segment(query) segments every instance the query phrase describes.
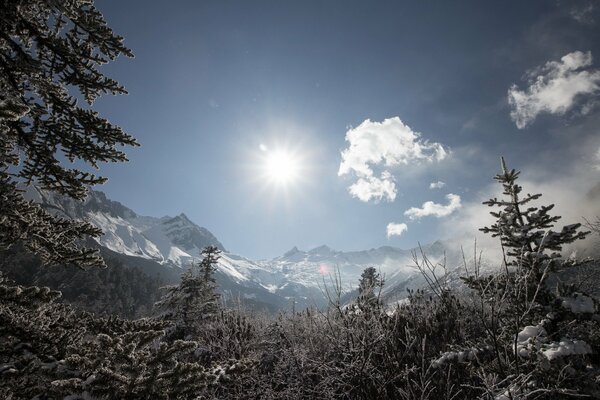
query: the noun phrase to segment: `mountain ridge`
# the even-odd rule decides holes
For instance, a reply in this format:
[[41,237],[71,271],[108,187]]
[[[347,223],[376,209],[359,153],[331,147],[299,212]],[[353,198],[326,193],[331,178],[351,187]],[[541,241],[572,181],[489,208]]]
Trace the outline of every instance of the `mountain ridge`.
[[[142,216],[119,202],[110,199],[101,191],[91,191],[85,201],[80,202],[32,187],[27,193],[28,197],[43,204],[54,212],[67,217],[85,219],[101,229],[105,234],[94,240],[101,246],[115,253],[130,257],[146,259],[173,271],[169,276],[180,274],[192,263],[201,260],[201,250],[209,244],[218,247],[222,252],[217,268],[217,278],[224,293],[233,298],[264,303],[275,310],[295,303],[299,307],[311,305],[322,306],[327,300],[324,291],[325,287],[336,284],[335,275],[341,280],[341,291],[346,293],[354,290],[365,268],[371,266],[378,268],[389,284],[387,289],[406,281],[416,273],[413,267],[413,254],[419,248],[406,250],[388,246],[356,251],[338,251],[324,244],[305,251],[295,246],[283,254],[270,260],[254,261],[242,256],[229,252],[209,230],[193,222],[183,212],[173,217],[169,216],[158,217]],[[422,247],[434,260],[444,256],[445,245],[438,241]]]

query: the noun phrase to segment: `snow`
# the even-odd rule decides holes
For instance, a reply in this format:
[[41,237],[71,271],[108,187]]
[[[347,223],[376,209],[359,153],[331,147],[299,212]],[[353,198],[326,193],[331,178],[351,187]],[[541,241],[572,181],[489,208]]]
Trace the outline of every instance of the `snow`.
[[222,256],[219,260],[218,265],[218,269],[222,272],[228,274],[238,282],[245,281],[249,280],[249,278],[245,276],[237,270],[234,264],[231,259],[226,256]]
[[410,299],[408,298],[403,298],[405,299],[401,299],[394,303],[396,304],[393,305],[400,306],[405,306],[410,305]]
[[267,290],[272,293],[274,293],[278,290],[278,286],[277,285],[261,284],[261,286]]
[[195,225],[183,214],[173,218],[169,217],[158,218],[139,216],[132,212],[131,218],[116,217],[106,212],[87,212],[87,217],[92,224],[102,229],[104,233],[97,241],[102,245],[118,253],[154,260],[162,264],[171,264],[182,268],[188,266],[193,260],[199,260],[201,250],[189,241],[181,244],[176,240],[189,236],[189,231],[204,230]]
[[582,340],[563,339],[559,342],[554,342],[549,344],[545,346],[544,345],[545,349],[542,353],[547,359],[551,361],[557,358],[572,355],[580,355],[589,354],[593,352],[589,344]]
[[3,364],[1,365],[0,366],[0,374],[6,374],[19,372],[14,368],[14,364]]
[[534,338],[539,336],[546,335],[544,328],[538,325],[536,326],[527,326],[520,332],[519,333],[517,337],[517,341],[521,343],[526,342]]
[[102,245],[118,253],[162,261],[164,258],[157,246],[145,237],[140,229],[121,217],[114,217],[106,213],[94,212],[88,214],[89,222],[101,229],[104,233],[97,241]]
[[516,385],[512,385],[508,389],[494,397],[495,400],[523,400],[528,398],[529,391],[523,388],[519,389]]
[[192,256],[186,252],[175,246],[170,246],[167,260],[179,266],[187,265],[194,260]]
[[574,313],[595,313],[595,306],[593,298],[587,296],[580,293],[575,293],[574,297],[564,298],[563,296],[562,306],[567,309]]
[[438,368],[449,362],[463,362],[472,360],[476,359],[481,350],[477,349],[468,349],[461,351],[450,351],[442,353],[439,358],[438,358],[431,363],[432,367]]
[[523,330],[518,333],[517,338],[516,353],[520,356],[525,358],[529,357],[532,351],[537,351],[541,346],[545,342],[547,334],[544,328],[540,325],[533,326],[526,326]]
[[540,324],[535,326],[527,326],[517,335],[517,353],[522,357],[528,358],[534,352],[540,351],[542,355],[550,361],[557,359],[557,358],[572,355],[579,355],[592,353],[591,348],[586,342],[579,340],[575,340],[564,338],[559,342],[552,342],[548,343],[547,334],[544,328]]

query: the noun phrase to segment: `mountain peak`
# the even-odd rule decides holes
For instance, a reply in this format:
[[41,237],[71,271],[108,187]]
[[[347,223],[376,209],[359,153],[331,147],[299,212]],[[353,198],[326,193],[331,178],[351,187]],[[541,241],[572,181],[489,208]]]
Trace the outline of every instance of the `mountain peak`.
[[174,224],[176,224],[180,226],[184,226],[191,225],[195,226],[197,224],[195,224],[183,213],[179,213],[181,214],[174,216],[176,217],[164,217],[164,223],[169,225]]
[[283,254],[283,257],[289,257],[299,252],[300,252],[296,245],[294,247]]
[[314,248],[313,249],[309,251],[309,253],[314,254],[324,254],[331,253],[333,250],[329,247],[326,245],[321,245],[321,246]]
[[187,222],[193,223],[188,217],[185,213],[181,212],[183,213],[181,213],[176,217]]

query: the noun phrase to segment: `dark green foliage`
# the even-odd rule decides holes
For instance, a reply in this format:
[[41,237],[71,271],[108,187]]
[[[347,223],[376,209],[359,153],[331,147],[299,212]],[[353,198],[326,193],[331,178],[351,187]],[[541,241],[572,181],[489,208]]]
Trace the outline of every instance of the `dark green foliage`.
[[66,352],[63,344],[81,335],[72,323],[72,312],[67,308],[56,306],[52,303],[61,294],[45,288],[6,285],[4,278],[0,277],[0,366],[0,398],[32,398],[37,394],[44,393],[52,378],[45,372],[59,368],[59,360],[64,359]]
[[380,291],[384,283],[383,279],[374,267],[369,267],[364,270],[359,281],[359,288],[358,286],[359,295],[357,301],[357,305],[362,308],[369,309],[375,307],[380,303],[379,299]]
[[124,88],[115,81],[98,71],[99,66],[115,59],[120,55],[132,56],[131,51],[123,45],[123,38],[114,34],[90,0],[72,0],[64,2],[37,0],[5,0],[0,8],[0,213],[0,248],[6,248],[18,242],[40,255],[46,264],[71,263],[82,265],[104,265],[96,250],[80,248],[80,240],[88,235],[99,236],[101,231],[85,222],[67,220],[53,216],[36,204],[24,200],[17,184],[37,182],[43,189],[52,190],[79,200],[86,198],[87,186],[102,183],[107,179],[81,170],[65,167],[60,160],[81,161],[95,168],[102,162],[126,161],[125,155],[118,147],[124,145],[138,145],[134,139],[87,107],[79,106],[76,94],[80,94],[89,105],[100,95],[126,93]]
[[86,392],[97,398],[136,399],[146,398],[167,399],[189,398],[211,382],[211,377],[200,364],[177,361],[181,356],[192,353],[197,346],[195,342],[176,341],[172,343],[161,342],[162,330],[135,330],[119,335],[100,334],[68,347],[69,354],[65,360],[65,366],[78,372],[74,378],[52,381],[53,389],[61,394],[82,393]]
[[218,311],[219,294],[217,292],[217,285],[213,274],[216,272],[218,260],[219,260],[221,251],[215,246],[208,246],[202,250],[203,259],[198,266],[198,274],[204,287],[202,289],[204,297],[202,310],[201,311],[204,318],[214,316]]
[[152,277],[139,267],[127,267],[120,261],[109,256],[104,258],[108,268],[90,268],[84,269],[59,265],[55,266],[43,266],[39,257],[15,247],[0,253],[0,271],[8,278],[21,285],[28,286],[46,286],[52,289],[61,291],[62,295],[60,300],[81,309],[101,315],[112,315],[128,318],[136,318],[150,315],[154,304],[160,296],[159,288],[164,285],[163,279],[157,276]]
[[199,344],[194,341],[163,341],[166,323],[145,319],[129,321],[113,317],[100,318],[88,313],[76,311],[69,306],[56,303],[61,293],[45,288],[13,285],[0,276],[0,398],[7,399],[35,398],[60,399],[70,396],[79,398],[126,399],[154,398],[159,399],[195,398],[202,393],[215,391],[211,387],[229,379],[231,375],[242,373],[253,364],[247,360],[235,360],[221,359],[219,363],[205,364],[194,361]]

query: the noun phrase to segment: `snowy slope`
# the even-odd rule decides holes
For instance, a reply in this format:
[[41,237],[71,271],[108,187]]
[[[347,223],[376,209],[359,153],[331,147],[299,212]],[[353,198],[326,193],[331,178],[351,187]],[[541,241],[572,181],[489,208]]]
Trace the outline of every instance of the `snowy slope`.
[[193,259],[198,257],[202,248],[212,245],[224,250],[223,246],[212,233],[190,221],[184,213],[174,217],[165,216],[161,218],[140,216],[130,209],[118,202],[109,199],[100,191],[91,191],[84,202],[78,202],[68,198],[40,190],[35,187],[28,187],[26,195],[30,199],[40,202],[50,209],[59,214],[72,218],[84,219],[103,230],[104,234],[95,240],[101,245],[119,253],[154,260],[160,263],[181,268],[187,266]]
[[[326,246],[321,246],[308,251],[300,251],[295,247],[282,256],[262,263],[265,267],[284,276],[286,280],[309,287],[318,287],[338,276],[344,289],[356,287],[360,277],[366,267],[376,267],[388,283],[405,279],[415,273],[413,258],[413,250],[403,250],[388,246],[362,251],[343,252],[334,250]],[[424,248],[428,255],[434,258],[441,258],[445,250],[441,242],[437,242]]]
[[[210,231],[194,223],[183,213],[174,217],[166,216],[160,218],[140,215],[118,202],[108,199],[102,192],[92,191],[84,202],[78,202],[31,187],[27,191],[27,197],[41,203],[58,214],[74,218],[84,219],[102,229],[104,235],[96,240],[100,245],[120,254],[151,260],[167,268],[183,271],[193,262],[201,259],[201,250],[211,244],[222,250],[217,272],[222,287],[233,297],[239,297],[269,304],[277,308],[296,302],[301,306],[312,304],[322,305],[325,301],[324,288],[335,286],[337,279],[345,293],[352,292],[357,286],[361,273],[368,267],[376,267],[386,279],[385,291],[391,294],[405,292],[404,286],[408,283],[421,281],[414,277],[419,273],[414,269],[413,250],[403,250],[388,246],[362,251],[343,252],[332,249],[324,245],[307,251],[302,251],[295,247],[281,256],[271,260],[253,261],[226,251],[224,247]],[[431,259],[441,259],[447,250],[442,242],[436,242],[423,248]]]

